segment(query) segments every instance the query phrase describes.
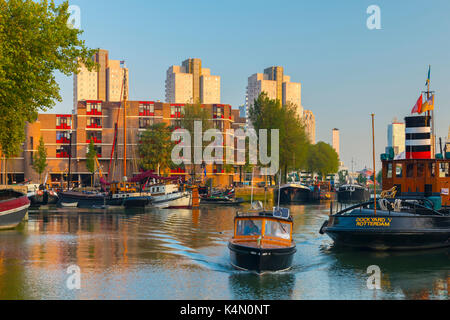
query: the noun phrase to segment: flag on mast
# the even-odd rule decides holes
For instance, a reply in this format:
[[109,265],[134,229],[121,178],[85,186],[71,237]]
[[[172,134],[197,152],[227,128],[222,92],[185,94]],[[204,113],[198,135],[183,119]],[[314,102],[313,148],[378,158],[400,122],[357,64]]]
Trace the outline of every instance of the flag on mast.
[[434,110],[434,95],[430,95],[432,96],[421,106],[420,114],[426,112],[426,111],[430,111]]
[[429,65],[428,75],[427,80],[425,85],[428,86],[430,84],[431,74],[431,65]]
[[422,104],[423,106],[422,99],[422,93],[416,103],[411,112],[411,114],[418,113],[420,114],[421,112]]

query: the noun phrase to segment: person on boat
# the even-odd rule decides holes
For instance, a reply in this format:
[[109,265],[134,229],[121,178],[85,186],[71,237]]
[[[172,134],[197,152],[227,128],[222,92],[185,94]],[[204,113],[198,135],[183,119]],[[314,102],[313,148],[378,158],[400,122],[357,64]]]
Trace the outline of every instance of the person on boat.
[[260,235],[260,230],[252,220],[248,220],[246,223],[244,230],[244,235]]

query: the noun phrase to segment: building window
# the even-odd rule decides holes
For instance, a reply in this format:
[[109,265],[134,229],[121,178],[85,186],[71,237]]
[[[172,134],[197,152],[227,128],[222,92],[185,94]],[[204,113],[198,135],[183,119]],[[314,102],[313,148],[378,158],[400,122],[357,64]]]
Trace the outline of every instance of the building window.
[[89,118],[87,122],[87,128],[102,128],[102,119],[100,118],[96,118],[92,117],[94,118]]
[[56,132],[56,143],[65,144],[69,144],[70,142],[70,133],[67,131],[59,131],[61,132]]
[[92,141],[95,143],[93,144],[102,143],[102,132],[100,131],[88,131],[86,135],[86,143],[90,143]]
[[214,106],[213,109],[213,118],[216,119],[223,119],[224,117],[224,107],[222,106]]
[[62,145],[64,146],[58,146],[56,152],[56,157],[59,158],[69,158],[70,154],[70,147],[66,145]]
[[88,102],[86,106],[86,114],[89,115],[101,115],[102,113],[102,104],[100,103],[94,102],[96,103],[90,102]]
[[223,131],[224,127],[224,122],[220,120],[214,120],[214,128],[219,130],[222,131]]
[[139,107],[139,115],[142,116],[154,116],[154,104],[140,104]]
[[153,125],[154,124],[154,120],[153,119],[145,118],[140,118],[139,121],[139,128],[141,129],[145,129]]
[[184,115],[184,107],[182,106],[171,106],[171,115],[170,113],[171,118],[182,118]]
[[56,119],[56,128],[59,129],[71,129],[72,123],[72,118],[69,116],[57,116]]

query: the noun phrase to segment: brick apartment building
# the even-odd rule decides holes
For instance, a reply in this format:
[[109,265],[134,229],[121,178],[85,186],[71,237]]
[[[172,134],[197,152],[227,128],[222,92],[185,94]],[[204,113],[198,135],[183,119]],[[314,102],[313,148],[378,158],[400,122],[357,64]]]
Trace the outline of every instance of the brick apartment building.
[[[93,140],[98,154],[98,158],[104,175],[110,171],[110,176],[117,181],[123,176],[123,112],[120,102],[107,102],[92,100],[78,102],[75,114],[39,114],[37,121],[26,125],[26,139],[21,157],[8,160],[9,183],[19,183],[25,180],[30,180],[38,184],[39,177],[32,167],[33,155],[37,150],[40,137],[43,137],[47,150],[47,157],[48,167],[42,178],[48,173],[48,181],[57,184],[67,181],[70,151],[72,151],[71,166],[72,181],[77,181],[84,185],[90,184],[91,175],[86,168],[86,156],[89,144]],[[169,125],[176,125],[182,116],[182,110],[185,104],[172,104],[149,101],[128,101],[127,106],[127,171],[128,177],[140,173],[138,152],[139,135],[146,127],[155,123],[163,122]],[[229,129],[235,129],[241,127],[245,124],[245,119],[239,117],[237,110],[232,110],[230,105],[216,104],[203,105],[210,113],[215,128],[220,128],[224,133]],[[215,186],[225,186],[240,180],[238,167],[234,167],[234,172],[227,173],[223,165],[206,165],[207,178],[212,178]],[[117,144],[114,160],[114,166],[110,166],[116,123],[118,127]],[[189,173],[178,169],[166,173],[170,175],[189,178]],[[205,175],[197,170],[197,177]],[[72,148],[70,146],[72,136]]]

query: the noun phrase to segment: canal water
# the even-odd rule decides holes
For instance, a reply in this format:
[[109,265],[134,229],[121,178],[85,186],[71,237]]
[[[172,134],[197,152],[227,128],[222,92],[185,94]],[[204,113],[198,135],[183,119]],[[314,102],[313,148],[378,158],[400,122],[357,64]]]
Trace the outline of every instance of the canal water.
[[[227,242],[232,235],[233,220],[236,208],[207,207],[196,210],[164,210],[148,209],[125,211],[121,209],[101,210],[53,209],[30,212],[29,221],[22,224],[17,230],[0,232],[0,299],[195,299],[280,300],[305,299],[448,299],[450,287],[449,249],[421,252],[375,252],[334,248],[331,240],[325,235],[320,235],[318,231],[328,215],[329,205],[290,206],[294,221],[294,235],[298,251],[291,271],[260,276],[246,272],[236,271],[230,266]],[[368,277],[367,268],[373,265],[379,266],[381,273],[381,290],[369,290],[367,284]],[[80,267],[80,289],[73,290],[73,286],[67,285],[73,275],[66,272],[73,265]]]

